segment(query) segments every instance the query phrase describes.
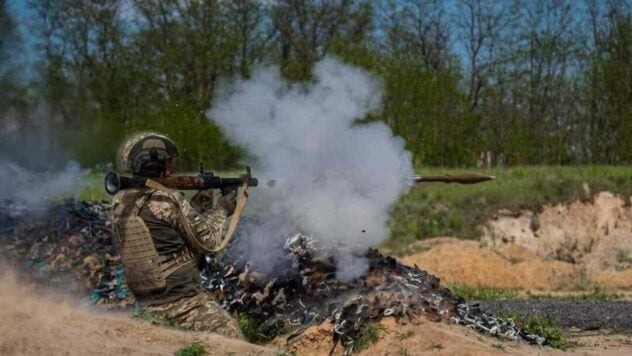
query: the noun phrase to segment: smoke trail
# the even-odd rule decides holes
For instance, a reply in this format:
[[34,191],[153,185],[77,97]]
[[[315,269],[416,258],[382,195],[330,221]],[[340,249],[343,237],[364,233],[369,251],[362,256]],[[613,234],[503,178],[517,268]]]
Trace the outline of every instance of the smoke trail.
[[[354,124],[381,105],[382,84],[380,80],[366,71],[351,67],[329,57],[314,66],[314,82],[306,85],[291,84],[284,80],[275,68],[255,72],[251,80],[239,81],[220,90],[217,102],[208,114],[224,131],[227,136],[244,147],[256,157],[256,173],[264,184],[253,191],[249,209],[263,222],[247,231],[254,258],[274,259],[274,251],[270,249],[279,238],[300,232],[313,235],[323,246],[333,248],[344,244],[351,252],[362,253],[369,247],[378,245],[388,237],[387,221],[390,208],[400,195],[408,189],[413,171],[410,153],[405,150],[403,140],[393,136],[389,127],[383,123]],[[346,266],[339,273],[340,278],[351,279],[363,273],[367,265],[348,254],[336,257],[339,266]]]
[[82,180],[83,172],[77,163],[73,162],[69,162],[63,170],[53,171],[48,170],[40,172],[29,170],[9,159],[0,157],[0,200],[9,199],[23,205],[29,211],[38,214],[44,213],[48,209],[51,199],[65,197],[74,195],[82,186]]

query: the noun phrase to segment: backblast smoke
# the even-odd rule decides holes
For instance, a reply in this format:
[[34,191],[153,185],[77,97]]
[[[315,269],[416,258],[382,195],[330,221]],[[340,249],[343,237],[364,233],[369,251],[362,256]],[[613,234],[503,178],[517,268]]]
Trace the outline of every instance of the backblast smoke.
[[244,227],[248,240],[242,246],[258,268],[271,270],[285,238],[298,232],[314,236],[322,246],[332,249],[338,263],[338,277],[347,280],[355,278],[365,273],[368,263],[359,257],[370,247],[378,245],[387,238],[389,210],[398,197],[409,188],[413,171],[410,153],[405,150],[403,140],[393,135],[389,127],[381,122],[357,123],[381,107],[382,85],[380,79],[363,70],[346,65],[333,58],[327,58],[314,65],[313,81],[301,84],[291,83],[283,79],[276,68],[263,69],[255,73],[250,80],[240,80],[224,86],[217,94],[218,99],[207,115],[220,126],[228,137],[248,150],[255,158],[256,173],[264,184],[251,192],[255,198],[250,200],[249,213],[258,216],[257,223]]
[[[78,163],[68,159],[67,153],[62,146],[63,143],[55,133],[55,129],[45,121],[49,118],[39,113],[35,116],[26,118],[4,114],[0,114],[0,121],[6,124],[0,128],[0,202],[12,201],[15,206],[27,210],[32,213],[41,214],[46,212],[50,206],[50,201],[74,196],[84,185],[85,172]],[[37,119],[43,122],[40,126],[36,126],[19,123]]]
[[0,157],[0,200],[10,200],[22,206],[26,209],[34,213],[44,213],[49,207],[50,199],[66,197],[74,195],[82,184],[83,171],[76,162],[69,162],[64,169],[56,170],[45,170],[37,171],[28,169],[12,160]]

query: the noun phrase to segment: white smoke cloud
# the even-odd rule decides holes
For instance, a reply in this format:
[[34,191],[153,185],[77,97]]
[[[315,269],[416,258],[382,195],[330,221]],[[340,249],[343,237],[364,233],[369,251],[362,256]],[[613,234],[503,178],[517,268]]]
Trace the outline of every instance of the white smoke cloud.
[[67,197],[73,196],[83,186],[82,179],[84,173],[80,167],[76,162],[69,162],[64,169],[55,171],[48,170],[40,172],[32,171],[9,159],[0,157],[0,200],[10,199],[25,205],[25,208],[34,213],[43,213],[48,209],[51,199]]
[[[382,81],[366,71],[346,65],[333,58],[326,58],[314,66],[314,82],[306,85],[292,84],[283,79],[277,69],[271,68],[256,72],[250,80],[241,80],[226,86],[219,91],[219,98],[208,115],[220,126],[228,137],[244,147],[256,157],[255,172],[262,184],[251,192],[249,211],[259,216],[262,223],[247,232],[253,250],[259,256],[271,257],[271,242],[299,231],[314,236],[323,247],[334,248],[341,245],[354,252],[361,253],[369,247],[378,245],[388,237],[388,217],[391,206],[410,186],[413,173],[411,154],[405,150],[403,139],[393,136],[389,127],[383,123],[355,124],[358,120],[381,107]],[[367,265],[361,261],[350,260],[351,256],[344,255],[336,258],[340,265],[352,266],[338,274],[347,280],[364,273]]]

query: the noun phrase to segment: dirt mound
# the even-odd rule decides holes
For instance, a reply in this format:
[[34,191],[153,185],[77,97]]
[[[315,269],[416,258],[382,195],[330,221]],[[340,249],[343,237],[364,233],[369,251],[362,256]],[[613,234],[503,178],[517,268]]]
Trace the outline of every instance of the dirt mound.
[[173,355],[175,351],[196,340],[206,345],[211,355],[241,354],[274,355],[274,351],[238,340],[212,334],[187,332],[156,326],[142,320],[132,319],[129,315],[109,313],[101,313],[77,307],[66,298],[45,293],[17,283],[13,275],[0,267],[0,336],[0,355]]
[[539,289],[560,288],[576,275],[574,267],[568,263],[557,261],[545,261],[521,249],[519,255],[520,259],[512,260],[507,258],[497,251],[480,246],[478,242],[461,240],[454,238],[436,238],[417,244],[422,248],[428,248],[426,252],[403,257],[402,262],[406,264],[415,264],[440,278],[444,284],[462,283],[470,285],[506,288]]
[[[358,355],[408,355],[431,354],[439,353],[449,355],[500,354],[523,355],[532,354],[542,349],[524,343],[512,341],[504,341],[497,338],[483,336],[475,331],[458,325],[421,320],[417,319],[417,324],[398,324],[393,317],[383,319],[380,324],[384,327],[379,341],[365,350]],[[283,347],[288,351],[297,355],[314,356],[327,354],[331,347],[331,326],[328,322],[310,328],[294,342],[284,346],[284,341],[280,339],[276,342],[279,347]],[[343,348],[338,345],[335,355],[342,355]],[[506,345],[508,349],[500,348],[496,345]]]
[[[381,321],[384,331],[380,333],[380,339],[377,343],[362,351],[357,355],[423,355],[427,354],[438,355],[566,355],[569,353],[553,349],[532,346],[522,342],[510,341],[482,335],[476,331],[453,324],[419,320],[418,323],[398,324],[394,318],[386,318]],[[598,333],[570,335],[570,341],[578,346],[573,351],[578,354],[587,355],[629,355],[632,351],[632,335],[612,335],[605,330]],[[281,338],[276,340],[276,345],[298,355],[312,356],[321,355],[327,355],[331,346],[331,324],[324,323],[319,326],[311,327],[300,337],[294,342],[287,346]],[[337,347],[335,355],[342,355],[342,347]]]
[[402,257],[402,261],[407,264],[414,264],[436,275],[449,284],[456,282],[472,285],[541,290],[567,290],[588,289],[596,287],[608,290],[632,288],[632,206],[621,197],[605,192],[596,195],[592,201],[575,201],[571,203],[545,206],[538,212],[525,211],[519,212],[501,211],[481,227],[483,234],[481,242],[465,241],[453,238],[437,238],[418,242],[416,248],[424,252]]

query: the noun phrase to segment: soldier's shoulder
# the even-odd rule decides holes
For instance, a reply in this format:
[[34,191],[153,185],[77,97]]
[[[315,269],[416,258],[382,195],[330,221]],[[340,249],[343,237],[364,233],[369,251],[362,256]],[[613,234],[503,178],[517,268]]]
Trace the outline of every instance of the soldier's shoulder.
[[112,209],[111,213],[113,217],[119,217],[128,215],[129,213],[133,211],[133,207],[137,202],[140,196],[140,189],[127,189],[118,192],[112,199]]
[[149,201],[166,202],[173,203],[181,200],[182,198],[179,192],[172,190],[162,190],[156,189],[158,190],[150,190]]
[[148,205],[149,210],[154,217],[160,220],[166,221],[170,223],[175,223],[177,215],[177,208],[179,204],[180,196],[177,191],[157,190],[153,190],[148,199]]

